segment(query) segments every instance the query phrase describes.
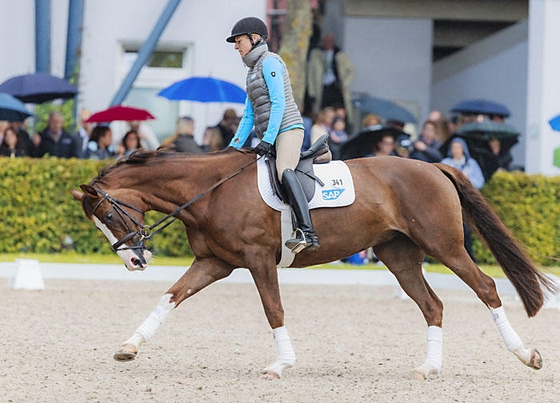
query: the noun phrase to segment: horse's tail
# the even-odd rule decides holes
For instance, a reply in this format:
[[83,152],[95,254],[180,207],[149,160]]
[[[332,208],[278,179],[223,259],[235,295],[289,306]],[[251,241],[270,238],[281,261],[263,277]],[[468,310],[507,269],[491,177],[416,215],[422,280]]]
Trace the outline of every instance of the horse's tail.
[[445,164],[437,163],[433,164],[448,177],[454,185],[460,198],[464,217],[479,236],[485,241],[494,257],[515,288],[524,305],[526,311],[529,317],[535,316],[545,301],[541,284],[548,292],[555,293],[557,288],[555,282],[537,269],[524,252],[512,234],[506,227],[483,196],[461,172]]

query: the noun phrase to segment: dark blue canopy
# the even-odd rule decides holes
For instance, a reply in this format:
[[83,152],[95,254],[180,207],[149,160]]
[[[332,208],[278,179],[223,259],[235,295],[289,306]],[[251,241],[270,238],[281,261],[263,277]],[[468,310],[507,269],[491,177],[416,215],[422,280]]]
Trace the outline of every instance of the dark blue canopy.
[[505,117],[509,117],[511,113],[509,109],[505,105],[492,101],[484,99],[473,99],[462,101],[455,105],[451,110],[453,112],[469,114],[473,114],[496,115]]
[[25,103],[33,103],[37,104],[57,99],[66,99],[73,98],[78,92],[77,88],[64,79],[45,73],[32,73],[13,77],[0,84],[0,91],[11,95]]

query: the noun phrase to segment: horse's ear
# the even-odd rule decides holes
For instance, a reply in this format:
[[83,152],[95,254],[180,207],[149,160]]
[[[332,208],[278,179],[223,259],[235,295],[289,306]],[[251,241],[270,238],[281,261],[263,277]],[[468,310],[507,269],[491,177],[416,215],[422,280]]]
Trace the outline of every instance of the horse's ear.
[[80,187],[81,189],[84,193],[87,196],[94,199],[98,198],[99,196],[98,192],[92,186],[84,184],[81,184]]
[[76,200],[81,202],[83,198],[84,194],[81,192],[73,189],[69,191]]

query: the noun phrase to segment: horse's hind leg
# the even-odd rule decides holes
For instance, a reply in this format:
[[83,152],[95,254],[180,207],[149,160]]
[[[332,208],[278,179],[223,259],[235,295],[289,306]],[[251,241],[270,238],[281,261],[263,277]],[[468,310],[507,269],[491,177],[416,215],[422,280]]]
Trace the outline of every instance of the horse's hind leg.
[[542,359],[540,353],[535,349],[525,348],[521,339],[514,330],[508,320],[501,301],[497,292],[494,280],[490,277],[483,273],[468,255],[460,243],[460,247],[448,250],[444,253],[434,252],[433,256],[449,268],[471,288],[485,305],[489,308],[493,319],[507,348],[522,362],[526,365],[534,369],[538,369],[542,368]]
[[191,266],[183,275],[168,291],[160,300],[157,306],[143,323],[139,326],[131,337],[125,342],[120,350],[114,354],[114,359],[118,361],[129,361],[135,359],[141,344],[150,340],[153,336],[158,327],[162,324],[170,312],[186,299],[217,280],[227,277],[232,272],[233,268],[229,265],[217,258],[210,258],[206,259],[196,259]]
[[412,376],[417,379],[426,379],[429,375],[438,374],[442,367],[443,333],[442,335],[443,304],[426,281],[422,272],[422,262],[425,255],[420,248],[407,238],[399,237],[387,243],[374,247],[374,252],[395,276],[400,285],[407,295],[414,300],[420,309],[428,325],[427,334],[427,349],[426,358],[423,364],[413,370]]

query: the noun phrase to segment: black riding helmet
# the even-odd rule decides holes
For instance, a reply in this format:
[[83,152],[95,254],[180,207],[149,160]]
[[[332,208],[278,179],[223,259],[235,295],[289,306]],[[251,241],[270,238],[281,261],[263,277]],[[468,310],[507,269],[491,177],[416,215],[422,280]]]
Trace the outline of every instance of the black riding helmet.
[[268,30],[266,25],[263,21],[258,18],[254,17],[246,17],[236,22],[232,29],[231,35],[225,40],[230,43],[235,43],[235,37],[242,35],[249,35],[253,33],[259,34],[265,41],[268,36]]

